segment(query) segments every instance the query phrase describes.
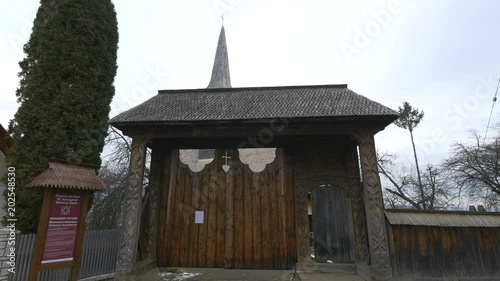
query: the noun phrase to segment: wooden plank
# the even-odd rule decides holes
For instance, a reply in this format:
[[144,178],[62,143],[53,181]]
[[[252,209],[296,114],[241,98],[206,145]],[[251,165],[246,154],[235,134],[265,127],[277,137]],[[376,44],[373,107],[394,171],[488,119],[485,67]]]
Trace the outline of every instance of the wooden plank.
[[479,250],[480,257],[482,270],[483,274],[482,276],[484,277],[488,277],[492,276],[491,268],[490,264],[491,260],[491,258],[488,252],[489,241],[489,235],[485,235],[485,232],[487,232],[487,228],[474,228],[476,236],[479,246],[478,250]]
[[183,221],[183,209],[184,203],[183,201],[184,197],[185,181],[186,175],[189,171],[188,166],[184,164],[179,162],[178,171],[175,184],[175,205],[173,214],[173,218],[174,224],[172,229],[171,254],[171,259],[170,266],[182,266],[179,261],[181,253],[180,242],[182,238],[181,233]]
[[407,276],[420,276],[420,264],[418,259],[415,259],[416,256],[418,256],[419,248],[419,242],[418,237],[416,231],[413,227],[404,225],[406,226],[401,226],[404,230],[404,238],[405,268]]
[[209,201],[208,192],[210,186],[211,176],[210,172],[205,168],[202,173],[202,182],[200,190],[200,194],[198,211],[204,211],[204,220],[203,224],[197,224],[198,228],[198,246],[197,267],[207,267],[207,242],[207,213],[209,205]]
[[190,238],[190,226],[192,223],[192,218],[194,217],[194,213],[191,206],[192,202],[192,189],[193,179],[194,173],[188,169],[186,169],[186,173],[184,179],[183,194],[182,201],[180,205],[180,210],[181,224],[176,225],[180,230],[180,235],[178,244],[179,248],[179,262],[178,266],[184,267],[189,266],[189,255],[188,246]]
[[442,261],[443,250],[442,243],[442,238],[438,227],[425,227],[427,233],[427,237],[430,250],[430,259],[431,277],[437,278],[442,277],[443,273],[443,269],[444,265]]
[[328,214],[330,218],[329,222],[331,233],[332,240],[328,241],[328,246],[332,251],[333,256],[329,259],[336,263],[346,263],[346,254],[344,246],[344,240],[343,242],[344,234],[342,231],[342,227],[346,222],[344,218],[345,211],[342,207],[342,191],[340,188],[331,186],[325,186],[326,194],[328,194],[329,203]]
[[[226,197],[226,176],[232,173],[231,169],[229,170],[227,175],[221,168],[222,164],[222,158],[219,158],[218,170],[219,175],[217,176],[218,180],[216,187],[217,199],[217,205],[216,214],[217,218],[216,223],[216,250],[215,267],[224,267],[225,239],[225,227]],[[234,159],[234,156],[231,150],[230,150],[228,155],[231,156],[231,159]],[[233,160],[232,163],[236,162]]]
[[280,241],[279,232],[279,216],[278,218],[279,207],[277,202],[278,200],[277,192],[278,187],[276,183],[277,176],[273,172],[269,172],[269,176],[268,178],[269,182],[270,196],[271,224],[271,242],[272,264],[272,269],[280,269],[281,265],[280,264],[280,257],[281,255],[279,245]]
[[[244,166],[240,163],[235,171],[234,181],[235,203],[234,202],[236,215],[235,218],[235,224],[234,247],[234,268],[244,268],[244,206],[244,195],[243,178]],[[238,162],[241,163],[241,161]]]
[[226,190],[225,203],[225,224],[224,247],[224,268],[230,269],[235,267],[234,256],[234,247],[235,225],[235,219],[236,215],[235,210],[235,196],[234,187],[235,169],[238,169],[236,158],[237,150],[231,150],[231,159],[235,159],[235,164],[233,164],[231,169],[228,172],[225,178],[225,186]]
[[405,243],[404,239],[405,239],[404,233],[402,227],[399,225],[395,225],[397,226],[393,226],[395,236],[396,252],[396,253],[398,257],[398,271],[399,275],[397,276],[409,276],[405,273],[407,272],[406,268],[405,251],[406,250]]
[[270,208],[270,194],[269,173],[266,169],[262,174],[260,179],[261,193],[261,216],[262,238],[262,253],[261,257],[262,261],[262,269],[271,269],[272,267],[271,236],[271,216],[272,216]]
[[167,211],[166,215],[167,223],[166,221],[167,226],[165,230],[165,256],[166,266],[171,266],[172,260],[172,253],[173,255],[172,246],[173,234],[175,226],[175,220],[176,196],[177,194],[176,189],[176,184],[179,171],[178,172],[180,162],[179,158],[179,154],[178,150],[173,150],[171,162],[171,177],[170,177],[168,194],[167,203]]
[[313,222],[314,248],[314,255],[316,260],[320,262],[326,262],[330,257],[329,250],[331,246],[329,242],[329,234],[331,234],[330,220],[329,199],[328,191],[323,187],[315,187],[311,192],[311,201],[313,212],[312,218]]
[[297,262],[297,247],[295,219],[295,191],[293,169],[293,164],[291,155],[290,155],[284,151],[285,163],[285,182],[287,202],[287,231],[288,235],[287,239],[289,242],[289,254],[291,266]]
[[492,242],[492,250],[494,258],[494,261],[497,266],[495,271],[493,271],[493,276],[499,279],[500,279],[500,228],[491,228],[490,231],[490,238]]
[[252,200],[252,196],[251,192],[252,186],[252,172],[247,165],[245,165],[243,177],[244,179],[243,185],[244,199],[244,268],[252,268],[253,258],[253,240],[252,231],[253,227]]
[[390,254],[391,265],[393,270],[393,273],[394,277],[399,277],[398,259],[396,247],[397,245],[395,242],[395,236],[394,229],[392,225],[388,224],[387,226],[388,228],[387,232],[388,234],[388,238]]
[[463,244],[463,239],[462,232],[460,228],[451,228],[451,234],[452,248],[453,256],[454,260],[455,270],[457,277],[464,277],[468,275],[466,266],[467,260],[466,262],[466,257],[465,248]]
[[194,223],[195,221],[195,213],[198,208],[200,198],[201,180],[201,173],[194,173],[192,177],[191,190],[191,201],[188,220],[189,233],[189,237],[186,252],[188,257],[187,260],[187,267],[197,267],[198,247],[198,225]]
[[211,163],[209,170],[210,174],[210,182],[208,188],[207,200],[208,204],[208,208],[206,216],[207,232],[207,261],[206,266],[211,267],[216,267],[217,237],[217,203],[218,189],[217,184],[220,179],[216,169],[221,169],[221,165],[218,164],[221,156],[220,154],[221,150],[218,150],[215,155],[214,163]]
[[472,236],[469,229],[466,229],[462,228],[459,230],[461,230],[464,241],[463,246],[464,244],[465,258],[465,262],[464,266],[466,270],[465,273],[466,273],[465,277],[472,277],[476,275],[477,274],[476,261],[474,256],[473,243],[471,240]]
[[312,213],[313,245],[314,248],[313,251],[315,258],[317,255],[317,248],[318,238],[320,235],[320,223],[318,209],[317,207],[319,204],[318,200],[320,200],[317,195],[317,187],[313,189],[312,188],[310,195]]
[[45,243],[47,232],[48,224],[50,213],[50,209],[53,192],[52,189],[45,188],[40,218],[36,240],[35,252],[29,276],[30,281],[37,281],[39,271],[42,269],[41,263],[44,247],[45,249]]
[[286,269],[289,267],[288,254],[288,243],[286,229],[286,209],[285,186],[285,170],[281,167],[284,167],[283,150],[278,148],[276,151],[276,159],[274,163],[280,163],[274,167],[273,171],[276,175],[276,182],[278,189],[278,210],[280,238],[280,269]]
[[167,253],[165,252],[166,244],[166,231],[168,222],[167,219],[167,210],[171,179],[170,175],[171,173],[171,164],[170,166],[171,158],[171,153],[168,153],[164,159],[164,163],[162,173],[162,184],[160,192],[159,218],[157,250],[157,261],[159,266],[166,266],[167,262]]
[[453,254],[452,243],[452,229],[447,227],[448,228],[441,228],[442,243],[443,251],[443,262],[444,266],[443,271],[444,277],[452,276],[456,276],[456,272]]
[[260,178],[261,174],[266,173],[265,169],[262,173],[252,173],[252,193],[251,191],[252,198],[252,205],[253,225],[252,229],[253,241],[253,257],[252,268],[257,269],[262,268],[262,234],[261,215],[262,217],[261,208],[261,193]]

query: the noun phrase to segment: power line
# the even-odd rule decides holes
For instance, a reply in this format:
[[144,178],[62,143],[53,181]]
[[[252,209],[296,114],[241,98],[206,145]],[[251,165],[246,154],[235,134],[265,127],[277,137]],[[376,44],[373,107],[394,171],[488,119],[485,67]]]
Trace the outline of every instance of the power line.
[[483,142],[486,140],[487,135],[491,120],[492,115],[494,108],[495,103],[497,100],[497,96],[498,90],[500,83],[500,76],[499,78],[495,94],[495,96],[494,96],[491,110],[487,126]]

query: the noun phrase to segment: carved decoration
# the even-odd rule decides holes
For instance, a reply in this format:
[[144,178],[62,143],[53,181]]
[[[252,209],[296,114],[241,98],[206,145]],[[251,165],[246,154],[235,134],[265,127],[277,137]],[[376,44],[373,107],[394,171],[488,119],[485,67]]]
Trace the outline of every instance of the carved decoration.
[[350,148],[350,152],[347,156],[347,160],[349,177],[349,185],[351,192],[351,205],[353,218],[355,245],[355,253],[356,261],[362,263],[367,264],[369,263],[368,242],[366,224],[365,210],[361,185],[357,148],[357,146],[353,143]]
[[118,256],[117,265],[117,270],[131,270],[136,259],[139,232],[142,198],[143,175],[144,171],[146,146],[148,142],[148,139],[143,137],[134,137],[132,143],[132,148],[130,162],[128,185],[126,192],[126,201],[124,211],[122,239]]
[[190,170],[194,172],[200,172],[204,169],[206,165],[210,164],[214,159],[215,149],[179,149],[179,160],[184,164],[188,165]]
[[149,212],[146,230],[147,243],[146,250],[146,257],[156,259],[156,252],[158,229],[158,221],[160,193],[162,184],[162,175],[163,165],[164,159],[166,154],[164,150],[160,150],[156,146],[153,150],[152,155],[150,173],[150,181],[148,186],[149,192],[149,208],[145,211]]
[[225,162],[223,163],[226,163],[222,165],[223,170],[227,173],[229,171],[230,167],[229,163],[228,165],[228,160],[231,159],[231,156],[228,156],[228,152],[226,149],[225,155],[221,157],[223,158]]
[[253,148],[249,149],[238,149],[240,161],[245,164],[249,165],[249,167],[253,172],[258,173],[262,172],[266,167],[266,166],[274,161],[276,157],[276,148]]
[[385,225],[384,210],[381,186],[378,172],[375,146],[373,133],[369,132],[365,132],[358,135],[358,142],[360,150],[360,154],[364,189],[365,208],[367,221],[369,242],[372,271],[376,276],[385,277],[392,277],[392,270],[390,262],[390,256],[387,233]]
[[292,151],[294,159],[294,170],[296,193],[297,240],[299,262],[310,262],[309,227],[307,205],[308,200],[307,195],[314,188],[321,185],[328,184],[336,186],[346,191],[350,202],[353,221],[356,261],[366,263],[368,258],[368,242],[366,236],[365,218],[359,174],[359,169],[357,163],[357,153],[355,143],[349,147],[354,147],[354,151],[345,148],[335,149],[316,149],[296,150]]

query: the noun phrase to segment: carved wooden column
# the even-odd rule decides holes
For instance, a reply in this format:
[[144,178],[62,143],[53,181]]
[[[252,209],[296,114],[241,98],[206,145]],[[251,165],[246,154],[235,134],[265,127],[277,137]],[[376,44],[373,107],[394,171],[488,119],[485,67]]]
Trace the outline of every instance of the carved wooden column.
[[349,192],[350,196],[354,230],[355,246],[355,253],[356,263],[359,265],[368,265],[369,260],[368,253],[368,243],[366,225],[366,215],[362,192],[359,167],[357,147],[356,143],[353,141],[349,146],[349,150],[346,154],[347,169],[346,174],[348,175],[349,185]]
[[166,155],[166,151],[158,146],[154,146],[152,153],[150,175],[150,181],[148,186],[149,198],[149,208],[145,211],[149,212],[147,218],[145,230],[147,231],[146,240],[145,258],[148,259],[156,260],[157,239],[158,231],[158,220],[160,196],[162,185],[162,177],[163,165]]
[[118,256],[117,265],[117,271],[120,271],[124,273],[132,270],[136,261],[139,233],[141,212],[142,196],[143,178],[145,162],[146,147],[148,142],[148,139],[144,137],[134,137],[132,143],[132,148],[130,162],[128,185],[126,193],[122,230],[122,239]]
[[392,271],[388,241],[388,237],[385,222],[383,200],[380,180],[378,172],[374,136],[372,132],[367,132],[358,134],[358,141],[360,152],[364,193],[364,197],[369,244],[369,248],[371,264],[371,269],[374,276],[375,280],[392,280]]
[[312,262],[311,257],[311,252],[309,242],[309,225],[307,207],[307,196],[308,190],[301,179],[295,179],[295,185],[296,191],[295,197],[296,215],[296,232],[297,246],[298,264],[301,265]]

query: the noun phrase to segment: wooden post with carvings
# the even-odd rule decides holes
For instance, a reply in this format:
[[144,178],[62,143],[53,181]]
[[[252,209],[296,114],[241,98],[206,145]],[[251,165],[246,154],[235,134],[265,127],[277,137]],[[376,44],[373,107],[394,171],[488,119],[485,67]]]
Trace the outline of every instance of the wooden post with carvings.
[[359,144],[362,173],[367,226],[369,242],[369,248],[371,264],[371,269],[374,276],[375,280],[392,280],[392,271],[388,241],[388,237],[386,228],[383,201],[381,186],[378,171],[375,145],[374,138],[374,134],[370,132],[358,133],[358,144]]
[[132,147],[129,170],[128,186],[126,192],[126,197],[124,211],[124,219],[122,227],[123,230],[122,239],[119,251],[116,270],[118,275],[122,274],[125,275],[132,270],[136,260],[139,235],[142,200],[143,174],[144,175],[146,147],[149,140],[144,137],[134,137],[132,143]]
[[148,212],[146,224],[145,228],[147,233],[144,237],[146,241],[145,258],[147,259],[156,260],[158,225],[159,213],[160,197],[162,182],[162,177],[163,165],[166,155],[166,151],[158,146],[154,146],[153,149],[151,158],[150,179],[147,192],[149,195],[149,208],[144,211]]

